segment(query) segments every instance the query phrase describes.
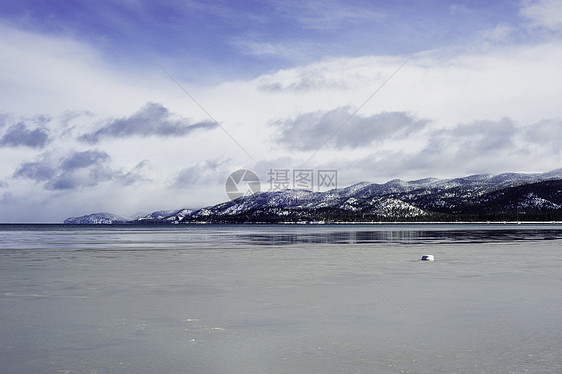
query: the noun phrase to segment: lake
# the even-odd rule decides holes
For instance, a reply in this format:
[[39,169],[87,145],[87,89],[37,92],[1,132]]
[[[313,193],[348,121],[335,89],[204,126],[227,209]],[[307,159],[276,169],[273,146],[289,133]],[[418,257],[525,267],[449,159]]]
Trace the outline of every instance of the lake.
[[[0,225],[0,373],[23,373],[431,373],[562,373],[562,225],[558,224],[392,224],[386,225],[226,225],[132,226]],[[424,254],[435,255],[435,262],[419,261]]]

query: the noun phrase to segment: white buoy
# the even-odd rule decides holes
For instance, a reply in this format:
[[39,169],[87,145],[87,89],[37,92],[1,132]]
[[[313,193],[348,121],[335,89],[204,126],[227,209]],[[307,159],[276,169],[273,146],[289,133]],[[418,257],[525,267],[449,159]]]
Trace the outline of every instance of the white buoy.
[[433,261],[435,260],[433,255],[423,255],[421,258],[422,261]]

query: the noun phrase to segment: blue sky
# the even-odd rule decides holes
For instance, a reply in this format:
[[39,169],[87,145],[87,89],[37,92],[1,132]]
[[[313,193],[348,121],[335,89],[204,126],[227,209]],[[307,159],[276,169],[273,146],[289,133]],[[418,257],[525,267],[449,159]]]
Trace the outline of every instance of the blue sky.
[[463,42],[477,31],[494,27],[503,21],[517,22],[518,3],[513,1],[474,1],[453,3],[446,1],[248,1],[105,1],[95,2],[73,1],[4,1],[0,6],[4,21],[20,29],[42,34],[76,39],[97,49],[108,59],[117,64],[150,65],[149,55],[172,61],[179,66],[189,66],[189,72],[179,72],[188,79],[205,78],[235,79],[239,77],[247,78],[275,70],[334,56],[357,57],[367,55],[408,54]]
[[361,181],[383,182],[394,178],[455,177],[478,173],[543,172],[561,167],[562,71],[562,2],[553,0],[519,1],[188,1],[7,1],[0,2],[0,158],[0,222],[56,222],[70,216],[105,210],[127,216],[159,209],[194,208],[225,201],[224,183],[230,172],[244,167],[256,171],[267,188],[267,172],[272,169],[337,169],[340,187]]

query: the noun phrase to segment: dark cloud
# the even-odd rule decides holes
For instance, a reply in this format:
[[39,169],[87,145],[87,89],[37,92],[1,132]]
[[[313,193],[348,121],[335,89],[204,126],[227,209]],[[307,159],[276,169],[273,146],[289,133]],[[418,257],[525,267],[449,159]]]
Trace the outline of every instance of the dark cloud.
[[47,190],[69,190],[76,189],[81,186],[84,187],[91,187],[97,185],[99,181],[96,181],[91,178],[85,178],[72,173],[62,173],[50,180],[44,185]]
[[0,140],[0,146],[14,147],[23,146],[34,148],[43,148],[48,144],[49,140],[48,132],[46,129],[42,128],[29,129],[25,123],[20,122],[9,127]]
[[61,159],[53,167],[53,162],[44,157],[40,160],[36,162],[24,163],[14,172],[14,177],[28,179],[39,183],[43,183],[45,189],[50,190],[65,190],[85,188],[95,186],[103,182],[114,181],[122,185],[129,185],[144,179],[142,176],[135,171],[125,172],[113,169],[107,165],[110,158],[108,154],[104,152],[96,150],[91,150],[80,152],[73,152],[69,155]]
[[99,165],[110,159],[107,153],[95,150],[88,150],[90,151],[76,152],[61,161],[61,166],[62,170],[66,171],[70,171],[94,165]]
[[407,136],[424,128],[428,121],[423,120],[416,120],[407,113],[399,112],[386,112],[366,117],[358,115],[353,116],[353,113],[349,107],[343,107],[327,112],[318,112],[301,115],[293,119],[280,120],[273,124],[279,129],[277,140],[290,148],[302,150],[316,149],[332,136],[332,140],[325,146],[341,148],[353,148],[367,146],[375,141],[382,141],[402,136]]
[[101,128],[93,132],[82,135],[79,139],[92,144],[98,142],[102,138],[120,138],[134,136],[159,136],[163,137],[176,136],[183,136],[193,131],[200,129],[212,129],[218,126],[218,124],[208,121],[193,124],[188,119],[175,117],[168,109],[157,103],[148,102],[138,111],[129,117],[113,120]]
[[50,179],[56,174],[56,170],[48,165],[43,161],[38,162],[23,163],[14,173],[14,177],[30,179],[37,182],[41,182],[46,181]]

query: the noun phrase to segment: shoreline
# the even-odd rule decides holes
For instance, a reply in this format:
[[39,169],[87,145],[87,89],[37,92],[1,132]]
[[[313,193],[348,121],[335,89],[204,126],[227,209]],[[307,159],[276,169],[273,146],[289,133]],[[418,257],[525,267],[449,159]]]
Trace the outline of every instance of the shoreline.
[[352,226],[356,225],[385,226],[414,226],[429,225],[433,226],[446,225],[507,225],[511,226],[528,225],[562,225],[562,221],[446,221],[413,222],[409,221],[383,222],[364,221],[362,222],[345,222],[304,221],[300,222],[185,222],[179,223],[157,222],[130,222],[108,223],[91,223],[77,224],[50,222],[51,223],[0,223],[0,227],[17,226],[52,226],[75,227],[106,227],[111,226],[118,227],[173,227],[190,226],[209,225],[213,226],[230,225],[240,225],[245,226],[260,225],[283,226]]

